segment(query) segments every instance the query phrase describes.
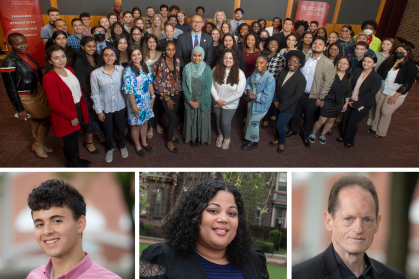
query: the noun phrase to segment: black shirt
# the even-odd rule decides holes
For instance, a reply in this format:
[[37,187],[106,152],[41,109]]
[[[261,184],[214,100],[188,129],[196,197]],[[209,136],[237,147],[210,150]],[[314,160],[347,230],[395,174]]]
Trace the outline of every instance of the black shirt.
[[192,31],[192,26],[190,24],[186,23],[185,23],[182,25],[181,26],[178,22],[177,25],[174,27],[183,31],[183,33],[190,32]]
[[325,98],[330,99],[336,102],[336,103],[343,104],[345,100],[345,98],[350,98],[352,93],[351,91],[349,82],[345,73],[344,77],[340,80],[339,74],[335,74],[335,79],[327,96]]
[[365,269],[360,276],[361,277],[356,277],[353,273],[346,265],[342,260],[335,250],[334,249],[334,253],[338,264],[339,269],[342,279],[373,279],[373,278],[371,274],[371,264],[368,256],[364,253],[364,259],[366,264],[366,268]]

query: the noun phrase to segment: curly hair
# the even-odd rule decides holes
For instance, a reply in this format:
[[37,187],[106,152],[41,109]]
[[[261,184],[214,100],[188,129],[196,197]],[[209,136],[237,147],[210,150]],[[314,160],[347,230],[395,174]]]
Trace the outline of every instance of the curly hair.
[[366,25],[370,25],[373,26],[374,30],[377,31],[378,27],[378,25],[376,21],[374,20],[366,20],[362,23],[361,28],[361,30],[364,30],[364,28]]
[[255,40],[255,44],[254,46],[255,50],[258,50],[260,45],[260,40],[258,36],[254,33],[253,32],[249,32],[246,36],[244,40],[243,53],[245,48],[247,51],[249,48],[247,44],[247,40],[249,36],[254,36]]
[[247,23],[243,23],[239,25],[236,29],[235,33],[240,37],[241,35],[240,36],[241,29],[243,26],[247,26],[248,28],[248,33],[253,33],[253,28],[249,25]]
[[243,199],[237,188],[226,182],[214,180],[208,180],[195,185],[176,206],[172,212],[163,220],[162,231],[167,243],[179,253],[185,256],[195,250],[197,241],[199,234],[199,229],[202,217],[202,213],[208,205],[209,201],[215,196],[218,191],[226,191],[231,193],[234,197],[237,205],[239,222],[236,235],[232,242],[227,247],[227,256],[230,263],[235,266],[243,265],[247,260],[252,248],[252,240],[249,225],[246,219]]
[[323,37],[328,38],[327,30],[323,27],[321,27],[317,29],[316,34],[316,35],[314,36],[319,37],[318,32],[319,34],[319,30],[323,30],[325,34],[325,36]]
[[[137,78],[140,74],[140,69],[134,63],[132,59],[132,55],[134,51],[139,50],[141,54],[141,48],[139,45],[133,44],[128,47],[127,52],[129,62],[128,66],[133,70]],[[144,59],[143,60],[144,56],[142,55],[142,60],[141,58],[140,64],[142,69],[141,70],[146,74],[148,74],[149,73],[147,65]]]
[[41,183],[41,185],[35,188],[31,192],[28,197],[28,205],[31,210],[31,215],[35,211],[48,210],[52,207],[68,207],[72,212],[74,220],[78,220],[82,216],[86,216],[86,204],[82,195],[71,185],[67,183],[62,180],[55,179],[51,179]]
[[296,50],[290,50],[292,51],[288,51],[286,55],[286,60],[285,64],[288,69],[288,60],[292,57],[294,56],[298,58],[300,62],[301,63],[300,68],[303,68],[305,64],[305,55],[302,51]]
[[396,66],[396,70],[399,69],[401,68],[399,67],[406,65],[412,61],[414,61],[413,51],[412,50],[411,46],[404,44],[400,44],[402,45],[397,45],[394,49],[394,51],[383,63],[385,67],[393,67],[397,60],[396,55],[396,49],[400,47],[407,51],[407,55],[405,57],[403,61]]
[[306,32],[307,31],[309,27],[309,23],[307,21],[303,20],[297,20],[294,24],[294,29],[297,30],[300,26],[304,26],[304,32]]
[[221,57],[222,52],[223,53],[226,48],[225,49],[224,42],[226,37],[231,37],[233,42],[233,45],[231,49],[237,54],[240,50],[239,51],[237,43],[234,37],[231,33],[226,33],[228,34],[224,34],[223,39],[222,37],[221,42],[218,48],[218,51]]
[[[217,83],[221,85],[225,83],[228,84],[232,86],[237,85],[239,81],[239,60],[236,53],[232,50],[230,49],[226,49],[220,57],[213,71],[213,80],[217,82]],[[226,72],[225,66],[223,62],[223,59],[226,53],[231,53],[233,57],[234,63],[225,82],[224,83],[225,75],[225,70]]]

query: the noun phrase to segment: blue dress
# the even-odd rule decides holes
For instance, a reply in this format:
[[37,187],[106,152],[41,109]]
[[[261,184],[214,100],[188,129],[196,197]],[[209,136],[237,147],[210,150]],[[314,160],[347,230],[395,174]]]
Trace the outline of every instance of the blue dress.
[[154,116],[153,110],[151,106],[151,97],[149,89],[149,84],[153,84],[153,77],[152,72],[148,63],[146,63],[148,68],[149,73],[147,74],[140,69],[140,75],[136,76],[134,71],[129,66],[124,70],[123,79],[123,85],[122,89],[126,95],[133,94],[135,97],[135,101],[137,106],[140,110],[138,116],[134,114],[131,104],[127,96],[128,117],[128,121],[129,125],[141,125],[148,120]]

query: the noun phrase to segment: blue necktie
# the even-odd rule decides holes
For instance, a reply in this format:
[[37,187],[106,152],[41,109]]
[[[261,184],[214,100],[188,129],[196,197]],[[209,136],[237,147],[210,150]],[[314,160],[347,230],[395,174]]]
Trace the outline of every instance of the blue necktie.
[[195,35],[194,47],[195,47],[199,45],[198,35]]
[[102,45],[100,45],[99,48],[99,55],[102,51],[104,46]]

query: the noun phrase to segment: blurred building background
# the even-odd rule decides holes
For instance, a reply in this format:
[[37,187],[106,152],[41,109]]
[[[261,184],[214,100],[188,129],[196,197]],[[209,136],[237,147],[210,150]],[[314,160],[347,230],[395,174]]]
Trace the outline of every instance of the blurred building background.
[[[375,184],[377,191],[382,219],[373,243],[367,252],[370,257],[403,271],[408,278],[419,278],[419,189],[416,173],[382,173],[354,173],[369,177]],[[327,209],[328,199],[330,190],[337,179],[350,173],[302,173],[293,173],[292,180],[292,265],[302,262],[324,251],[331,242],[330,233],[326,230],[324,220],[324,213]],[[402,208],[406,208],[405,213],[399,216]],[[398,245],[399,241],[406,242],[406,245]],[[406,246],[406,250],[402,247]]]
[[255,239],[268,240],[269,232],[276,228],[282,232],[282,246],[286,248],[287,234],[287,221],[286,217],[287,207],[287,173],[261,172],[189,172],[169,172],[167,173],[140,173],[140,235],[160,238],[161,236],[159,229],[163,220],[175,206],[178,201],[187,191],[200,182],[211,179],[222,180],[230,183],[236,186],[239,190],[243,198],[246,212],[246,216],[249,223],[252,234]]
[[39,172],[37,173],[0,173],[0,278],[25,278],[31,270],[46,264],[48,257],[39,246],[34,237],[34,226],[30,210],[27,205],[27,199],[30,192],[43,181],[51,179],[62,179],[75,187],[83,195],[87,205],[86,212],[87,225],[83,235],[83,249],[90,254],[93,261],[117,274],[123,278],[134,278],[134,231],[132,223],[134,212],[134,208],[129,196],[134,200],[135,194],[134,173],[113,173],[109,172],[97,173],[57,173]]
[[[162,219],[172,210],[180,196],[190,188],[202,181],[210,179],[229,180],[229,178],[224,179],[225,173],[189,173],[183,172],[179,173],[172,172],[168,173],[142,173],[142,178],[147,185],[147,207],[144,203],[140,203],[140,221],[150,223],[159,227]],[[257,189],[257,194],[261,194],[261,201],[267,200],[267,213],[262,214],[262,202],[256,200],[256,206],[253,208],[246,208],[248,220],[254,225],[281,228],[287,228],[286,220],[287,202],[287,172],[282,173],[275,173],[275,177],[274,181],[270,181],[269,184],[261,183],[261,189]],[[247,197],[245,186],[239,188],[246,205],[253,203]],[[260,180],[266,180],[267,183],[270,178],[269,173],[263,173],[263,178]],[[272,193],[268,192],[272,186]],[[244,181],[247,179],[242,177],[241,180]],[[227,181],[233,184],[233,182]]]

